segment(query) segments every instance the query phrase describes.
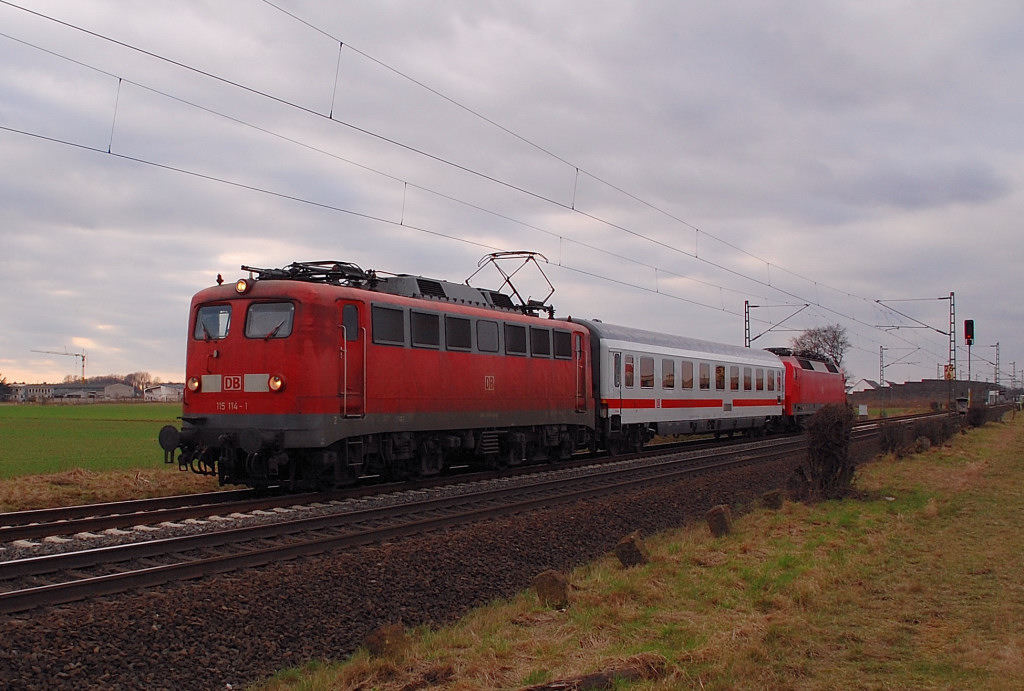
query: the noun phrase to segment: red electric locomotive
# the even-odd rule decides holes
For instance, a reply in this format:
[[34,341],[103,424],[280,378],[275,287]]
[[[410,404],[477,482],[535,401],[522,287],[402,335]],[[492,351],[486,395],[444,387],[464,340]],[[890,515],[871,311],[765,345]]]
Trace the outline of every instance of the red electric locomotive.
[[167,463],[180,448],[179,464],[202,474],[217,474],[222,485],[278,486],[290,490],[344,485],[369,474],[396,477],[435,474],[460,463],[516,464],[525,460],[568,458],[578,446],[591,444],[594,423],[588,329],[580,325],[540,317],[515,307],[506,294],[408,275],[381,277],[344,262],[294,263],[284,269],[245,268],[251,276],[232,285],[220,285],[198,292],[191,302],[181,431],[167,425],[159,435]]
[[789,348],[769,348],[768,350],[778,356],[785,368],[785,394],[783,414],[783,423],[787,429],[800,429],[809,417],[828,404],[842,404],[846,403],[845,378],[841,370],[830,362],[796,355]]

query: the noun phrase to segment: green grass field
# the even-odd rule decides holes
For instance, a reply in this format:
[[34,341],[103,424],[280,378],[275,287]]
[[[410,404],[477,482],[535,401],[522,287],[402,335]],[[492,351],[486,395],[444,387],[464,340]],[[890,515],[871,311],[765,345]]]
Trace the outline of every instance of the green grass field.
[[175,422],[181,413],[181,403],[145,403],[123,404],[94,403],[74,405],[0,405],[0,479],[36,474],[61,472],[78,468],[96,471],[162,467],[163,453],[157,440],[160,427]]

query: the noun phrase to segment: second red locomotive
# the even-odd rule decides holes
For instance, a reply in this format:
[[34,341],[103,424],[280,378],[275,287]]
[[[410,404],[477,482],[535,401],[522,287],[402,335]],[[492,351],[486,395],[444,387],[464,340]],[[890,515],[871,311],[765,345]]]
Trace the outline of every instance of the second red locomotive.
[[[345,485],[367,476],[404,477],[435,474],[462,464],[489,467],[568,458],[578,449],[614,451],[639,448],[655,434],[760,432],[807,407],[833,401],[843,390],[842,373],[832,372],[811,390],[809,374],[792,380],[787,359],[767,352],[586,321],[538,317],[536,305],[517,306],[503,293],[410,275],[382,276],[343,262],[294,263],[283,269],[255,269],[234,284],[213,286],[194,295],[190,307],[182,429],[167,425],[159,434],[166,460],[201,473],[216,474],[222,484],[308,489]],[[812,397],[802,402],[789,399],[790,389]]]

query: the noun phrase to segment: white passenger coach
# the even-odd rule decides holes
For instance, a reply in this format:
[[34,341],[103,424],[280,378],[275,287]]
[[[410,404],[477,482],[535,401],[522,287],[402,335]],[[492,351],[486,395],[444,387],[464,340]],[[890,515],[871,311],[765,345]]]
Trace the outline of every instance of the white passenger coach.
[[593,334],[591,349],[596,368],[595,389],[601,416],[612,438],[618,437],[624,451],[640,446],[653,434],[666,435],[711,433],[718,435],[739,430],[760,434],[771,420],[782,415],[784,394],[784,367],[779,358],[770,352],[585,320],[574,320],[587,326]]

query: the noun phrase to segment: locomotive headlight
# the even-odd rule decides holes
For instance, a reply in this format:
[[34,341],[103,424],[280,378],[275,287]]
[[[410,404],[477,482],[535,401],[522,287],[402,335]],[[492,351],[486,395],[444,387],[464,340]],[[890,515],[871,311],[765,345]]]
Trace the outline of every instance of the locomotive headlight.
[[278,375],[273,375],[269,377],[268,384],[271,391],[281,391],[284,387],[284,381],[282,377]]
[[200,379],[196,377],[190,377],[187,382],[187,386],[190,391],[194,392],[198,392],[200,388]]
[[238,294],[245,294],[249,290],[251,286],[248,280],[243,278],[238,280],[235,285],[235,289]]

